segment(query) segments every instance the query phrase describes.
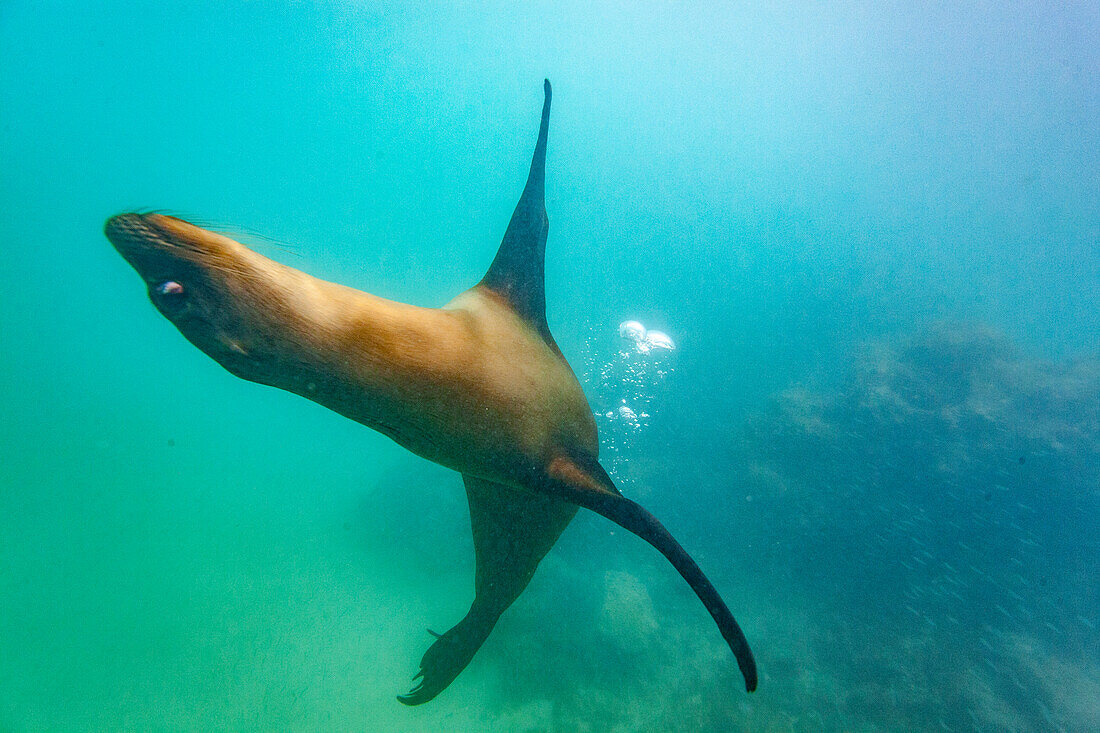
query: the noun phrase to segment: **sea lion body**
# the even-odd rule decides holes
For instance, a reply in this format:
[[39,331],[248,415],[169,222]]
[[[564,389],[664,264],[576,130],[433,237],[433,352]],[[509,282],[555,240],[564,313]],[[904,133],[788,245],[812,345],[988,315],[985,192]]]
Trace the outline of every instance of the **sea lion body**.
[[388,435],[412,452],[465,474],[521,488],[533,468],[546,465],[555,455],[581,453],[595,458],[598,448],[595,422],[581,388],[568,364],[495,295],[475,286],[441,309],[418,308],[375,299],[350,303],[333,349],[324,357],[339,363],[332,371],[339,375],[339,390],[316,401]]
[[199,312],[182,316],[172,311],[174,295],[164,297],[154,290],[167,275],[155,267],[148,281],[151,298],[193,343],[239,377],[294,392],[383,433],[416,454],[457,471],[518,488],[533,466],[546,465],[555,454],[581,452],[594,458],[598,450],[596,426],[581,387],[566,361],[496,295],[476,285],[439,309],[404,304],[316,278],[273,261],[224,236],[165,215],[130,215],[114,216],[106,226],[108,236],[126,257],[136,246],[146,260],[152,259],[151,241],[174,263],[187,256],[194,269],[218,276],[203,289],[188,285],[188,309]]
[[537,566],[581,506],[591,509],[647,540],[673,564],[706,606],[737,659],[749,691],[757,686],[755,663],[743,634],[722,599],[691,557],[651,514],[621,494],[599,464],[596,425],[580,385],[550,333],[545,316],[543,264],[548,225],[544,206],[543,183],[551,88],[546,81],[542,119],[528,180],[494,260],[483,279],[442,308],[426,308],[395,302],[311,276],[268,259],[233,240],[174,217],[157,214],[123,214],[107,220],[106,237],[143,278],[154,306],[190,341],[236,376],[296,393],[389,436],[414,453],[460,472],[467,490],[476,557],[475,598],[467,615],[432,644],[424,655],[414,690],[398,699],[409,705],[427,702],[447,687],[470,661],[500,617],[526,587]]

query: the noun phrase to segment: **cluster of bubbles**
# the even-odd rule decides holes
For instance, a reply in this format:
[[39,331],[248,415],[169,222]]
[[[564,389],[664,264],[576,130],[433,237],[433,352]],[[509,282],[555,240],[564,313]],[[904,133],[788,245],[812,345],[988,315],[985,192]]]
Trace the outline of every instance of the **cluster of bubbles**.
[[587,339],[587,350],[582,377],[594,411],[601,438],[601,458],[607,470],[622,487],[631,483],[623,468],[639,437],[650,424],[666,381],[674,369],[672,356],[677,346],[667,333],[647,329],[637,320],[626,320],[618,325],[618,343],[610,356],[606,336],[594,334]]
[[[615,410],[606,411],[603,416],[609,420],[617,419],[633,430],[639,430],[651,416],[647,410],[651,407],[655,394],[655,387],[667,377],[667,365],[656,359],[675,349],[675,342],[666,334],[659,331],[648,331],[639,321],[629,320],[619,324],[618,331],[621,341],[617,359],[607,364],[601,371],[605,384],[613,390],[620,389],[625,392]],[[646,359],[649,355],[655,359]]]
[[676,347],[672,339],[664,332],[652,330],[648,331],[639,321],[628,320],[619,324],[619,334],[621,338],[633,343],[635,349],[638,353],[647,354],[654,350],[661,351],[673,351]]

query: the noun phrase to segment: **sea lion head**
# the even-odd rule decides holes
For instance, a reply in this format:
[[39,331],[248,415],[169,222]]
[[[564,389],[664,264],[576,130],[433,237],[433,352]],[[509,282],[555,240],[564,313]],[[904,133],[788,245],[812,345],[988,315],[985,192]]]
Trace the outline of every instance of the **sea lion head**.
[[234,374],[250,380],[268,383],[277,367],[278,354],[286,353],[287,322],[293,320],[281,280],[285,269],[226,236],[197,227],[176,217],[158,214],[120,214],[105,223],[105,235],[121,255],[142,277],[153,305],[194,345]]

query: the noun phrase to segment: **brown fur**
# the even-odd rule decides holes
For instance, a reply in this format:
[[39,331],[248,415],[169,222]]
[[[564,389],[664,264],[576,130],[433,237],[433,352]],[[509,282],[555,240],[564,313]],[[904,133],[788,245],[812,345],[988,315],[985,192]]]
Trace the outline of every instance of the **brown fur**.
[[[595,425],[579,383],[565,360],[493,293],[478,286],[459,295],[442,310],[402,304],[319,279],[274,262],[228,238],[171,217],[130,215],[108,226],[108,234],[131,263],[153,273],[183,269],[203,273],[200,279],[186,283],[188,298],[211,298],[221,321],[176,322],[187,337],[238,376],[293,391],[390,436],[414,453],[459,471],[520,489],[533,466],[544,466],[556,456],[580,451],[594,457],[598,449]],[[167,261],[160,268],[148,262]]]

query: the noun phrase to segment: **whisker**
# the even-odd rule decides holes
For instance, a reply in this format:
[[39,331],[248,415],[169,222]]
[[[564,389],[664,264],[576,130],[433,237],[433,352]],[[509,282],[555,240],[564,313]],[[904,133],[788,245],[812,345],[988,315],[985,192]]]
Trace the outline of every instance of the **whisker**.
[[143,216],[153,215],[153,214],[172,217],[187,221],[191,221],[182,211],[161,208],[143,207],[137,207],[132,210],[133,213]]
[[231,224],[209,220],[193,219],[186,219],[191,223],[202,228],[228,236],[257,249],[265,247],[272,247],[280,251],[299,258],[303,256],[291,245],[286,242],[262,233],[255,229],[241,225]]
[[243,243],[261,246],[268,246],[298,258],[302,257],[301,253],[292,245],[284,241],[262,233],[251,228],[238,226],[227,226],[220,231],[224,234],[230,234]]

